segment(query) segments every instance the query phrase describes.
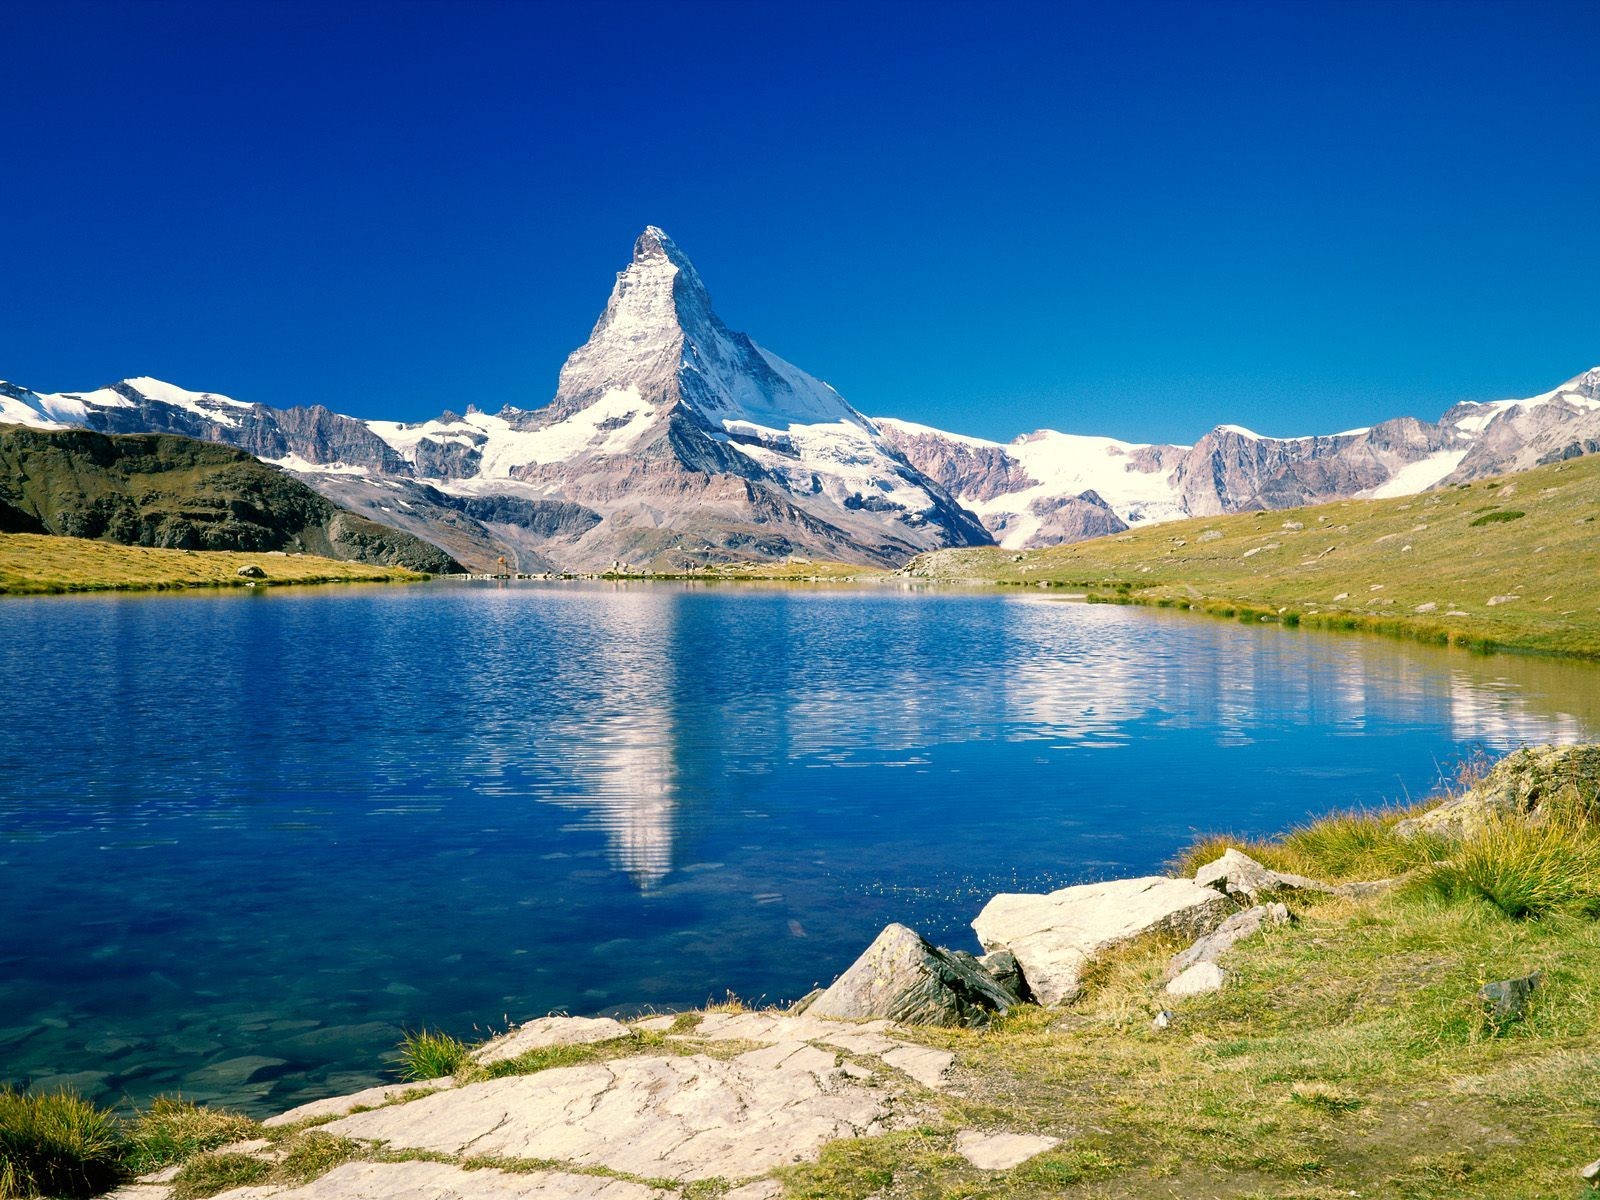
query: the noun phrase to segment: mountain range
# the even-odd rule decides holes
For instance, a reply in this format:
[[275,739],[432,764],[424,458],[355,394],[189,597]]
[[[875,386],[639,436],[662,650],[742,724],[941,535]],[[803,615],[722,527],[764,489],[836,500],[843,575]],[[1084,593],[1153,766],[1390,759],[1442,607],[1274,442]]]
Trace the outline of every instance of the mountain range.
[[333,503],[417,537],[474,569],[589,571],[620,565],[670,571],[735,560],[805,557],[894,566],[927,549],[995,543],[1018,549],[1081,540],[1156,521],[1358,497],[1401,495],[1600,450],[1600,367],[1530,399],[1458,404],[1433,423],[1402,416],[1368,428],[1307,437],[1265,437],[1237,426],[1220,425],[1192,445],[1142,444],[1042,430],[999,444],[904,421],[867,417],[826,384],[725,325],[693,263],[662,230],[650,226],[639,237],[588,340],[568,357],[549,403],[487,412],[470,402],[420,423],[353,418],[319,405],[276,407],[139,377],[84,393],[42,393],[0,382],[0,422],[116,433],[166,433],[230,445],[292,473]]

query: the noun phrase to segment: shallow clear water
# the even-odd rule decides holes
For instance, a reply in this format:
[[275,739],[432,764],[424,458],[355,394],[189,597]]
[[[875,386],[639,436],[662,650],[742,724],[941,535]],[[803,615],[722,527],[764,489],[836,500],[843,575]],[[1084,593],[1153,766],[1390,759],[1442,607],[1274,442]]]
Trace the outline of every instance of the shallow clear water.
[[692,1005],[723,994],[792,999],[842,969],[885,923],[897,919],[949,944],[975,949],[967,923],[989,895],[1154,869],[1198,828],[1266,832],[1332,808],[1419,796],[1464,748],[1587,738],[1600,729],[1600,673],[1591,668],[1014,595],[704,587],[439,585],[176,597],[57,598],[0,602],[0,1080],[50,1085],[64,1079],[103,1101],[139,1102],[166,1090],[262,1112],[377,1081],[403,1029],[439,1026],[462,1035],[547,1012]]

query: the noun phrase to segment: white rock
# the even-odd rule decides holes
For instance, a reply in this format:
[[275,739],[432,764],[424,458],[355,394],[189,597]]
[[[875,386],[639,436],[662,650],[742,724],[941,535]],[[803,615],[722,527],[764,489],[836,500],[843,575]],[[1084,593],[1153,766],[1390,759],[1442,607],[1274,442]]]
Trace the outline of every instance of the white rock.
[[1217,859],[1200,867],[1193,880],[1200,885],[1252,900],[1261,893],[1282,890],[1302,890],[1328,892],[1332,890],[1330,886],[1300,875],[1273,871],[1231,846]]
[[380,1086],[345,1095],[332,1097],[306,1103],[264,1120],[262,1124],[267,1127],[275,1127],[317,1118],[346,1115],[357,1108],[375,1108],[392,1102],[409,1092],[439,1091],[455,1087],[455,1080],[449,1076],[432,1080]]
[[1167,984],[1165,990],[1168,995],[1180,997],[1204,994],[1217,991],[1223,987],[1227,973],[1214,962],[1202,961],[1192,965]]
[[977,1169],[993,1171],[1010,1169],[1060,1144],[1061,1139],[1052,1136],[969,1130],[963,1130],[956,1135],[955,1150]]
[[677,1020],[676,1015],[670,1014],[665,1014],[642,1019],[634,1022],[634,1028],[652,1032],[666,1032],[672,1029]]
[[1171,980],[1195,964],[1203,961],[1216,962],[1220,955],[1237,943],[1260,932],[1265,926],[1287,924],[1290,918],[1287,907],[1280,903],[1258,906],[1233,914],[1214,931],[1173,956],[1168,965],[1164,978]]
[[1081,974],[1096,954],[1149,932],[1164,931],[1195,938],[1208,934],[1237,909],[1225,895],[1187,880],[1155,876],[1070,887],[1047,895],[1002,894],[989,901],[972,925],[986,950],[1010,949],[1016,957],[1031,990],[1041,1004],[1053,1005],[1071,1001],[1081,992]]
[[553,1046],[597,1043],[632,1036],[629,1027],[611,1018],[552,1016],[529,1021],[477,1048],[472,1055],[473,1059],[483,1065],[516,1058],[531,1050]]
[[891,1096],[856,1082],[817,1058],[795,1052],[768,1065],[695,1056],[627,1058],[481,1082],[410,1103],[346,1117],[326,1127],[334,1135],[385,1142],[392,1148],[528,1158],[607,1168],[646,1178],[688,1180],[711,1178],[746,1179],[815,1155],[830,1140],[880,1134],[891,1129]]
[[429,1162],[382,1163],[353,1162],[337,1167],[309,1183],[292,1189],[241,1188],[221,1194],[229,1200],[255,1200],[264,1192],[296,1200],[512,1200],[667,1200],[669,1193],[630,1181],[554,1170],[511,1173],[490,1169],[467,1171],[448,1164]]

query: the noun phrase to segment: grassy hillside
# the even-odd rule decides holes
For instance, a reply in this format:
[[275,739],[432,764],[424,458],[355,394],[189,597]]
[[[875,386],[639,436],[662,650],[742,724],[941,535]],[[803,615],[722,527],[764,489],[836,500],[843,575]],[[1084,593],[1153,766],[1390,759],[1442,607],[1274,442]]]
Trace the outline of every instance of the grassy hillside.
[[338,508],[289,474],[236,449],[169,435],[105,435],[85,430],[47,431],[0,425],[0,532],[54,534],[141,546],[195,550],[260,552],[275,549],[437,573],[460,569],[448,555],[420,539]]
[[1245,619],[1390,632],[1435,641],[1600,658],[1600,456],[1410,497],[1357,501],[1159,524],[1088,542],[1027,552],[990,548],[941,551],[915,559],[910,573],[932,579],[1062,587],[1102,599],[1190,608]]
[[[280,585],[339,582],[419,580],[426,577],[402,568],[340,561],[316,556],[275,553],[181,550],[123,546],[102,541],[34,534],[0,534],[0,594],[29,594],[100,590],[131,590]],[[237,575],[240,566],[257,565],[266,577],[254,580]]]

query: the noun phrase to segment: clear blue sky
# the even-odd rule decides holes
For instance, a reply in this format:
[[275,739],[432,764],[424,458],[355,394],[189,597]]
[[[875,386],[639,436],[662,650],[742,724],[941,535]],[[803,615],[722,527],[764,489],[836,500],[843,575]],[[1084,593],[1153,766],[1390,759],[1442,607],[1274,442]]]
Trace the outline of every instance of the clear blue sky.
[[835,385],[861,409],[1002,439],[1041,426],[1149,440],[1189,440],[1220,421],[1280,434],[1335,430],[1406,412],[1431,418],[1456,399],[1532,394],[1600,361],[1600,3],[655,4],[2,3],[5,98],[0,123],[0,375],[41,390],[84,389],[137,373],[276,404],[320,402],[360,415],[419,419],[448,407],[544,404],[566,353],[583,340],[642,226],[662,224],[695,260],[728,323]]

